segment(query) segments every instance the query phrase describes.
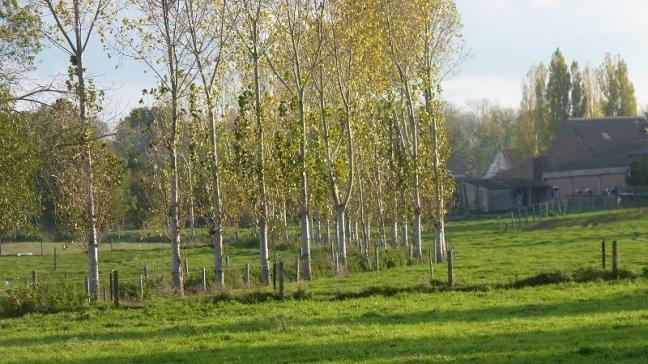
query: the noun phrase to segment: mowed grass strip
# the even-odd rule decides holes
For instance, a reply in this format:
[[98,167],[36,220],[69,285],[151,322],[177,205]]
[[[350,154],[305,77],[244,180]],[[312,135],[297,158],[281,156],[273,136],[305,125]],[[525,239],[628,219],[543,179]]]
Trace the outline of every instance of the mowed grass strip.
[[648,354],[648,310],[646,280],[561,284],[515,290],[500,289],[484,292],[405,293],[390,297],[377,296],[340,301],[306,300],[275,301],[246,305],[233,302],[209,303],[196,299],[172,299],[151,303],[143,307],[119,310],[106,308],[47,315],[31,314],[23,318],[3,320],[0,324],[0,347],[4,348],[1,361],[13,363],[40,363],[187,362],[374,362],[397,363],[411,361],[546,362],[641,362]]

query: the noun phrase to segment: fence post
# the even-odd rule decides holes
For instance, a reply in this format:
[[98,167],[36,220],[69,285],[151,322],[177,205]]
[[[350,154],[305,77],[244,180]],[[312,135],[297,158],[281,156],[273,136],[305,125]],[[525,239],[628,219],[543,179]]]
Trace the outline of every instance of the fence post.
[[338,275],[340,274],[339,267],[339,254],[336,250],[335,252],[335,265],[336,275]]
[[279,264],[279,296],[282,300],[284,297],[284,265],[283,261],[280,261]]
[[32,284],[35,286],[38,282],[37,271],[33,270],[35,271],[32,271]]
[[429,251],[429,260],[430,278],[430,283],[433,283],[434,278],[433,263],[433,251],[431,248]]
[[110,301],[114,300],[113,299],[114,291],[113,272],[113,271],[112,270],[109,274],[109,285]]
[[249,287],[250,285],[250,267],[249,263],[246,263],[245,268],[245,283],[246,287]]
[[140,295],[140,299],[143,300],[144,298],[144,294],[143,279],[143,275],[140,274],[138,277],[138,286]]
[[188,258],[185,258],[184,261],[185,274],[186,278],[189,278],[189,267]]
[[230,264],[230,262],[229,255],[225,255],[225,267],[228,268],[229,268]]
[[40,245],[40,250],[41,254],[39,255],[43,256],[44,254],[43,246],[43,242],[41,240]]
[[602,239],[601,243],[601,247],[600,249],[601,253],[601,257],[602,269],[604,272],[606,269],[606,254],[605,239]]
[[57,249],[55,246],[54,250],[53,259],[53,266],[55,272],[57,269]]
[[119,284],[118,271],[114,270],[116,271],[113,271],[113,290],[114,288],[113,297],[113,301],[115,306],[119,306],[120,300],[120,293]]
[[148,280],[149,276],[149,268],[148,264],[145,264],[144,269],[144,278]]
[[378,244],[376,244],[375,247],[375,257],[376,271],[380,271],[380,262],[379,253]]
[[618,266],[619,260],[617,248],[617,241],[613,239],[612,244],[612,273],[615,278],[618,278]]
[[203,291],[206,292],[207,290],[207,278],[206,269],[204,266],[202,269],[202,283]]
[[452,249],[448,254],[447,262],[448,264],[447,270],[448,272],[448,283],[449,287],[453,287],[454,283],[453,261],[454,259],[454,252]]
[[300,258],[296,259],[296,282],[298,282],[299,284],[300,278]]
[[90,286],[90,280],[88,276],[86,276],[84,282],[84,287],[86,296],[89,296],[90,292],[89,284]]
[[276,292],[277,286],[277,261],[275,260],[273,264],[273,270],[272,274],[273,276],[273,290],[275,290]]

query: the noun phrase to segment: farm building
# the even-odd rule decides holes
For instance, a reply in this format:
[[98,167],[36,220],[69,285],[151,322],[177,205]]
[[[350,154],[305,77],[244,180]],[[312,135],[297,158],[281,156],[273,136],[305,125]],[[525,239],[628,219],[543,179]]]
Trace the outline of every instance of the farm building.
[[501,179],[503,180],[476,178],[464,176],[458,176],[456,179],[458,186],[458,202],[463,211],[480,211],[485,212],[502,211],[533,206],[544,201],[550,193],[550,186],[538,181],[531,179],[521,178]]
[[574,119],[568,120],[552,147],[544,157],[545,164],[542,175],[542,180],[553,187],[557,195],[567,197],[577,195],[598,195],[616,193],[626,188],[626,178],[630,175],[632,163],[648,156],[648,136],[646,132],[648,122],[643,117],[619,117],[615,118],[591,119]]
[[549,151],[539,157],[524,159],[515,148],[498,148],[488,169],[483,178],[474,178],[463,176],[457,177],[459,202],[464,211],[482,211],[487,212],[529,207],[554,199],[578,196],[611,195],[620,193],[627,188],[627,177],[632,174],[632,164],[648,157],[648,121],[642,117],[616,117],[592,119],[568,119]]

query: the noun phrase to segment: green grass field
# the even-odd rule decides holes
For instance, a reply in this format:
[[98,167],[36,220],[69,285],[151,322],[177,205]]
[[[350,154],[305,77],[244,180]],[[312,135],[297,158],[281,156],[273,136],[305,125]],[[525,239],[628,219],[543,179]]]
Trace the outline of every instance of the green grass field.
[[[71,311],[48,314],[31,313],[19,318],[0,319],[0,361],[13,363],[206,362],[442,362],[446,361],[499,363],[504,362],[648,362],[648,280],[642,276],[648,264],[648,210],[631,209],[553,217],[519,231],[499,232],[495,220],[466,221],[448,224],[448,240],[456,252],[455,289],[446,288],[446,264],[435,265],[432,285],[429,265],[402,265],[377,272],[355,272],[343,277],[332,277],[325,246],[315,248],[318,278],[307,284],[288,283],[286,301],[273,299],[270,288],[234,289],[227,294],[211,293],[179,298],[156,296],[115,309],[104,303]],[[14,285],[26,285],[32,270],[38,270],[41,282],[82,281],[85,268],[85,256],[70,248],[59,256],[57,271],[53,271],[51,255],[0,257],[0,276]],[[139,274],[146,263],[155,274],[167,275],[170,254],[163,243],[114,243],[112,253],[105,244],[100,253],[102,277],[111,269],[118,269],[122,278],[130,279]],[[585,270],[600,271],[600,239],[618,240],[621,269],[631,272],[633,279],[605,280],[596,275],[559,283],[513,288],[518,283],[544,272],[562,271],[568,275]],[[235,282],[245,262],[257,266],[256,249],[228,246],[231,259],[230,282]],[[183,251],[189,260],[192,274],[200,268],[213,266],[210,248],[189,247]],[[275,253],[287,264],[290,273],[297,250],[285,246]],[[36,249],[40,255],[40,243],[5,244],[3,251]],[[298,299],[290,297],[298,290],[306,297]],[[385,261],[397,253],[384,252]],[[241,297],[256,297],[251,304]]]

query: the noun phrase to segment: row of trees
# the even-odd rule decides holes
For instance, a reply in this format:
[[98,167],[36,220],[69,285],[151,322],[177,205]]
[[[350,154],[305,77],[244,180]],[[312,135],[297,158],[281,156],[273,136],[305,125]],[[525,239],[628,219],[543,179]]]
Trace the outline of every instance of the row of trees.
[[[435,225],[435,249],[438,262],[445,257],[444,219],[453,189],[446,165],[450,155],[439,83],[462,57],[461,22],[453,0],[421,1],[246,0],[237,2],[204,0],[132,0],[125,4],[114,0],[42,0],[35,9],[15,3],[15,10],[39,12],[46,23],[33,26],[71,59],[66,89],[57,91],[66,99],[28,114],[11,111],[14,101],[30,97],[13,93],[6,105],[11,118],[26,117],[29,121],[13,124],[35,134],[37,161],[46,162],[22,173],[28,179],[39,174],[57,192],[51,200],[58,221],[69,221],[70,231],[84,239],[88,251],[90,290],[95,295],[98,289],[98,232],[126,214],[131,223],[162,224],[172,244],[172,285],[182,293],[181,254],[181,229],[206,220],[214,248],[214,272],[217,285],[223,286],[223,226],[250,219],[258,229],[262,280],[269,284],[268,231],[283,225],[285,232],[291,217],[299,217],[304,278],[311,279],[311,224],[334,216],[337,246],[342,266],[346,266],[349,231],[360,221],[362,236],[357,250],[367,261],[372,226],[379,226],[379,244],[387,245],[386,223],[391,225],[392,245],[407,244],[410,225],[415,257],[422,258],[421,219],[427,213]],[[88,76],[93,68],[84,58],[88,45],[100,41],[110,50],[144,63],[158,79],[158,86],[144,92],[154,96],[155,106],[133,110],[112,134],[98,120],[102,96]],[[43,124],[66,132],[41,135]]]

